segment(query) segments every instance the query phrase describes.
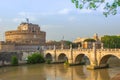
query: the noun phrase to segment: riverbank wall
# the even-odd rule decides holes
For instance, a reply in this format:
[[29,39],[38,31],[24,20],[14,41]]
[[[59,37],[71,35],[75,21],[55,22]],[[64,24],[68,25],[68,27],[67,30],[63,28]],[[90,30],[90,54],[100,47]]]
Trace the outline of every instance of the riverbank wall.
[[22,59],[23,53],[17,52],[0,52],[0,63],[1,67],[3,65],[9,65],[11,61],[12,57],[12,56],[16,56],[18,59],[18,61],[22,61]]

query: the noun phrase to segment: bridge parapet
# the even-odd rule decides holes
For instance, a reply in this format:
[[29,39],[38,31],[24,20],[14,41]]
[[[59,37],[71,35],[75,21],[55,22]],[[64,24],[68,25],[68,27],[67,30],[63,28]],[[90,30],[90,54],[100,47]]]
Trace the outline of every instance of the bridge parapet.
[[63,51],[67,52],[65,51],[70,51],[70,49],[56,49],[56,51],[60,52],[58,51],[62,51],[63,53]]
[[119,52],[120,54],[120,49],[96,49],[97,53],[98,51],[105,52],[114,52],[118,53]]
[[55,50],[45,50],[45,52],[50,52]]
[[93,49],[73,49],[73,51],[93,51]]

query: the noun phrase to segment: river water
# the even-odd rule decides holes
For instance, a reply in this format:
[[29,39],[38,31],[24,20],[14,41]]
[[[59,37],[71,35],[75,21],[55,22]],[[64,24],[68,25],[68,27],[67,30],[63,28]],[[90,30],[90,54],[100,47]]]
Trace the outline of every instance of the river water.
[[12,67],[6,67],[0,68],[0,80],[109,80],[118,73],[120,73],[120,67],[114,67],[106,69],[91,70],[87,70],[85,65],[83,66],[65,66],[62,64],[37,64],[33,65],[27,65]]

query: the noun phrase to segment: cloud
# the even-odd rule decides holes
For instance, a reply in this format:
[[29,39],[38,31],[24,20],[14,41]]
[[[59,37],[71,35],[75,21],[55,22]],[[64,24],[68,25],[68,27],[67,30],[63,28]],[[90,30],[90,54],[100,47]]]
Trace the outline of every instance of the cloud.
[[[44,16],[57,15],[64,15],[68,14],[73,10],[66,8],[58,10],[51,12],[47,12],[38,13],[36,14]],[[23,12],[22,15],[25,15]]]
[[31,16],[32,15],[37,14],[32,12],[27,12],[21,11],[23,12],[19,12],[18,15],[18,16],[27,17]]
[[19,22],[17,23],[22,22],[26,20],[23,18],[15,18],[14,17],[13,22]]
[[25,12],[19,12],[18,15],[23,16],[27,16],[29,14]]
[[28,12],[20,12],[19,11],[18,16],[19,17],[13,18],[13,22],[22,22],[26,20],[26,18],[29,18],[30,21],[36,21],[37,20],[35,16],[34,17],[35,14]]
[[25,12],[23,11],[18,13],[18,16],[24,17],[26,17],[24,18],[29,17],[27,18],[32,17],[33,20],[33,15],[41,16],[45,16],[58,15],[64,15],[68,14],[74,10],[67,8],[62,8],[64,9],[57,10],[50,12],[52,11],[48,12],[42,12],[38,13],[30,12]]
[[77,17],[71,16],[67,19],[70,21],[74,21],[76,18]]
[[58,13],[54,12],[41,12],[43,13],[39,13],[36,15],[44,16],[55,15]]
[[57,25],[45,24],[47,25],[43,25],[40,27],[47,29],[56,28],[60,28],[64,26],[60,25]]
[[78,8],[77,12],[80,13],[91,13],[93,11],[88,9],[83,9],[79,10]]
[[59,11],[58,10],[58,14],[68,14],[73,10],[66,8],[63,9]]

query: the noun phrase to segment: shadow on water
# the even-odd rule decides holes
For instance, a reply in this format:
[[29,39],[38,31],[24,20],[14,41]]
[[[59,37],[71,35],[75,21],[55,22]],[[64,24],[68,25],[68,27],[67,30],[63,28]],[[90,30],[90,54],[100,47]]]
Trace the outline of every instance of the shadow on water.
[[118,57],[112,56],[108,59],[108,62],[106,63],[108,63],[110,67],[120,67],[120,59],[116,58]]

